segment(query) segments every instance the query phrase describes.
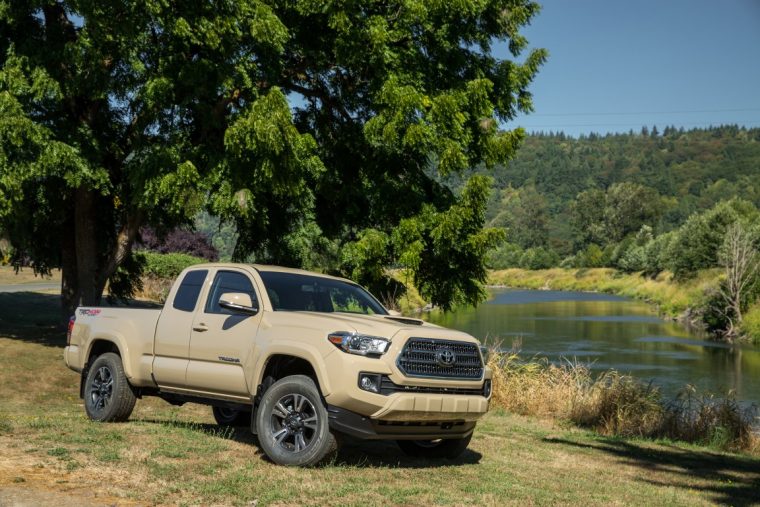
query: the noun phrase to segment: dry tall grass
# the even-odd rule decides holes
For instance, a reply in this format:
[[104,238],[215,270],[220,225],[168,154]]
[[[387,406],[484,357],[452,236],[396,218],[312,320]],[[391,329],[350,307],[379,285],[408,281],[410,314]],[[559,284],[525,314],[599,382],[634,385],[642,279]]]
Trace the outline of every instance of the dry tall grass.
[[494,351],[489,358],[489,365],[493,370],[493,404],[519,414],[556,417],[610,436],[658,438],[666,438],[712,446],[726,450],[760,453],[760,437],[755,426],[759,421],[756,407],[741,407],[731,394],[720,398],[696,393],[692,387],[687,387],[673,402],[665,402],[659,389],[630,376],[610,370],[595,378],[583,364],[568,362],[557,365],[544,360],[522,361],[515,352]]

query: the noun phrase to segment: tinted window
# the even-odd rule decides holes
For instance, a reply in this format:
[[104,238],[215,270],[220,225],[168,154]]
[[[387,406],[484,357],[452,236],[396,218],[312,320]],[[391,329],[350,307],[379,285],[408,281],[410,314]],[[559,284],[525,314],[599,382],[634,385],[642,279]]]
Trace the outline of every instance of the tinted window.
[[290,273],[260,271],[260,273],[272,305],[275,311],[293,311],[338,312],[387,315],[386,310],[365,290],[360,286],[339,280],[335,280],[327,278]]
[[207,275],[208,270],[195,270],[187,273],[182,281],[174,299],[173,308],[183,311],[192,312],[194,309],[202,288],[203,283]]
[[233,314],[235,313],[219,306],[219,300],[222,295],[226,293],[245,293],[250,296],[254,306],[258,306],[255,292],[249,277],[242,273],[229,271],[221,271],[216,274],[205,308],[205,313],[224,314]]

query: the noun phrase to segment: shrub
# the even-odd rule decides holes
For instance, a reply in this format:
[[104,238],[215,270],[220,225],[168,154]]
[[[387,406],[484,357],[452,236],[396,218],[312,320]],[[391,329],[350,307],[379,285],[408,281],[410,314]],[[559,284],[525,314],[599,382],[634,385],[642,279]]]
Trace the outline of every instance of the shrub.
[[638,379],[611,370],[602,374],[594,381],[588,376],[577,394],[571,409],[570,420],[579,425],[592,428],[605,435],[635,437],[656,435],[663,420],[664,408],[662,404],[660,391],[651,385],[644,384]]
[[676,235],[676,231],[672,231],[658,236],[644,246],[645,254],[645,260],[644,273],[650,277],[654,277],[666,270],[667,258],[671,244],[674,240]]
[[148,251],[144,251],[137,254],[142,260],[142,276],[139,280],[139,295],[143,298],[163,303],[166,299],[173,283],[177,276],[186,268],[193,265],[205,262],[205,259],[180,253],[162,254]]
[[144,276],[160,279],[174,279],[186,268],[193,265],[205,262],[205,259],[181,253],[160,254],[155,252],[146,251],[141,253],[145,260],[143,271]]
[[610,257],[609,265],[616,267],[620,267],[620,262],[628,250],[634,245],[634,241],[633,237],[629,236],[620,241],[612,250]]
[[750,341],[756,345],[760,345],[760,301],[748,309],[744,316],[741,326],[742,334]]
[[667,437],[733,451],[747,450],[752,451],[760,450],[760,440],[753,430],[753,423],[756,418],[756,407],[743,407],[737,402],[734,391],[729,392],[726,396],[718,398],[710,394],[698,393],[693,386],[686,386],[672,403],[668,404],[666,414],[660,433]]
[[738,221],[756,221],[758,217],[758,209],[751,203],[741,199],[732,199],[720,203],[706,212],[690,216],[681,228],[677,232],[669,246],[665,258],[669,259],[667,267],[672,270],[675,276],[682,279],[692,276],[699,270],[718,266],[718,254],[723,244],[726,231],[728,226]]
[[691,385],[686,387],[673,402],[665,403],[658,388],[633,377],[610,370],[595,378],[585,365],[569,362],[556,365],[544,359],[521,361],[516,352],[504,352],[496,347],[489,356],[489,365],[493,372],[493,405],[524,415],[553,416],[610,436],[661,438],[667,438],[702,444],[733,451],[760,451],[760,438],[753,428],[757,410],[740,406],[731,393],[721,399],[707,394],[698,394]]
[[646,248],[634,244],[628,249],[618,261],[617,266],[623,271],[631,273],[632,272],[644,271],[647,265]]
[[702,296],[701,301],[697,309],[706,327],[706,330],[717,335],[729,328],[729,317],[734,316],[727,312],[726,302],[721,292],[722,281],[716,286],[707,288]]
[[645,271],[647,264],[647,255],[646,246],[653,241],[653,232],[651,227],[647,225],[643,225],[635,237],[630,237],[621,242],[615,250],[612,260],[613,265],[626,272],[632,272]]
[[560,259],[557,253],[552,250],[548,250],[542,247],[536,247],[525,250],[520,257],[519,266],[525,269],[534,270],[546,269],[557,266],[560,262]]
[[506,269],[520,266],[520,259],[524,251],[517,245],[513,243],[505,243],[489,253],[486,257],[486,265],[491,269]]
[[579,259],[577,255],[572,255],[563,259],[558,267],[565,269],[570,269],[577,268],[583,266],[579,266]]
[[207,236],[203,233],[176,228],[163,235],[158,235],[154,229],[146,227],[140,230],[141,241],[137,244],[138,249],[162,253],[182,253],[201,258],[213,262],[218,260],[219,256],[217,249],[212,246]]
[[602,267],[610,261],[605,258],[603,250],[597,244],[590,244],[582,254],[578,258],[578,267],[592,268],[595,267]]

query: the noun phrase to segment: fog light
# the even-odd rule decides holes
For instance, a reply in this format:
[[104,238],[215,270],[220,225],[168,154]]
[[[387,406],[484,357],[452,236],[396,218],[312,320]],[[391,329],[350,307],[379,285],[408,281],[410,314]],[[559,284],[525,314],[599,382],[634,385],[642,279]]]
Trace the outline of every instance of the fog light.
[[358,384],[361,389],[370,392],[376,393],[380,394],[381,374],[361,373],[359,375],[359,380]]
[[483,396],[487,398],[489,398],[491,394],[492,386],[492,380],[488,379],[484,381],[483,390]]

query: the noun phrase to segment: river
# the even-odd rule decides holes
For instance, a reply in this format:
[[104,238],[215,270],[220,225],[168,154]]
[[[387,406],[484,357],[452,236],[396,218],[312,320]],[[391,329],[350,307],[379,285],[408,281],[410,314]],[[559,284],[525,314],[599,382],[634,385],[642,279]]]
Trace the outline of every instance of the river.
[[430,322],[470,333],[488,344],[499,344],[506,350],[517,344],[522,358],[546,357],[551,361],[577,361],[587,365],[595,372],[612,368],[654,383],[661,387],[666,397],[672,397],[688,384],[718,394],[734,390],[738,399],[760,405],[760,349],[749,346],[732,346],[712,341],[675,322],[662,320],[651,306],[641,302],[607,294],[577,292],[495,289],[490,300],[476,308],[462,308],[446,314],[434,313],[429,316]]

